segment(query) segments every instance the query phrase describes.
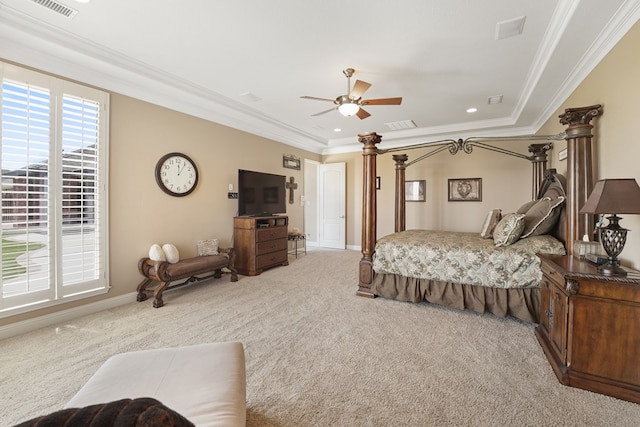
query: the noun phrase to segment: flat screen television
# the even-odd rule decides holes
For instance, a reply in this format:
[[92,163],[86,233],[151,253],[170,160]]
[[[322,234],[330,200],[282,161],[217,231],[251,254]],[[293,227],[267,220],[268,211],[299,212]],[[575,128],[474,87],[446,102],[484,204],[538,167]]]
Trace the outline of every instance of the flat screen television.
[[286,213],[286,177],[281,175],[272,174],[239,169],[238,172],[238,216],[265,216]]

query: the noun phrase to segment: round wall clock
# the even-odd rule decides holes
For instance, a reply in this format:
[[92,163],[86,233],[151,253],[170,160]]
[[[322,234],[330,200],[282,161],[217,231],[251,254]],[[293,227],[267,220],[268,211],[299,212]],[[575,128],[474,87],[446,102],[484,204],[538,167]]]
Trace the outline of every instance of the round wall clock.
[[196,187],[198,180],[198,172],[195,163],[185,154],[175,152],[167,154],[160,158],[156,166],[155,173],[157,183],[164,192],[172,196],[181,197],[190,194]]

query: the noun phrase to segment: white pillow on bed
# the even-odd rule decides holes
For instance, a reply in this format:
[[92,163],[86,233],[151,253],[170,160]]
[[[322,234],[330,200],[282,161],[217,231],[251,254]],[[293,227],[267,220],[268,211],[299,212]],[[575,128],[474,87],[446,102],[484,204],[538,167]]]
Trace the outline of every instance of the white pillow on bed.
[[501,209],[494,209],[488,212],[486,217],[480,233],[480,237],[487,239],[493,237],[493,233],[496,226],[501,219],[502,218]]
[[493,238],[496,246],[507,246],[512,244],[518,240],[522,234],[525,225],[524,220],[525,214],[509,213],[504,215],[500,221],[496,226],[493,233]]

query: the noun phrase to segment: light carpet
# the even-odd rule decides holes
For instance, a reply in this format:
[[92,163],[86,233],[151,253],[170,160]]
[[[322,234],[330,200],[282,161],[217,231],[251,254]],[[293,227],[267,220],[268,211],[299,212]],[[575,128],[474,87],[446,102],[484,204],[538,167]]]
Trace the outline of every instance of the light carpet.
[[128,351],[220,341],[241,341],[245,345],[247,380],[247,426],[636,426],[640,420],[640,405],[559,384],[534,337],[534,326],[511,318],[504,319],[425,304],[404,303],[383,299],[367,299],[356,296],[359,251],[315,250],[291,260],[290,266],[271,269],[256,277],[240,276],[240,281],[231,284],[227,275],[166,292],[164,308],[153,309],[151,300],[130,304],[0,341],[0,420],[3,427],[61,408],[110,355]]

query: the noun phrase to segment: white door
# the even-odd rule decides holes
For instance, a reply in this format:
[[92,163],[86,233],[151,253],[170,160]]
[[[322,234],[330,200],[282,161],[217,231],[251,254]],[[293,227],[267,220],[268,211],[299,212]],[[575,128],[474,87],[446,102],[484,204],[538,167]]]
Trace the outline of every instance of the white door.
[[319,246],[324,247],[341,249],[345,249],[346,244],[345,209],[346,200],[345,196],[346,192],[346,163],[340,163],[322,164],[319,168],[319,177],[318,181],[319,187]]

